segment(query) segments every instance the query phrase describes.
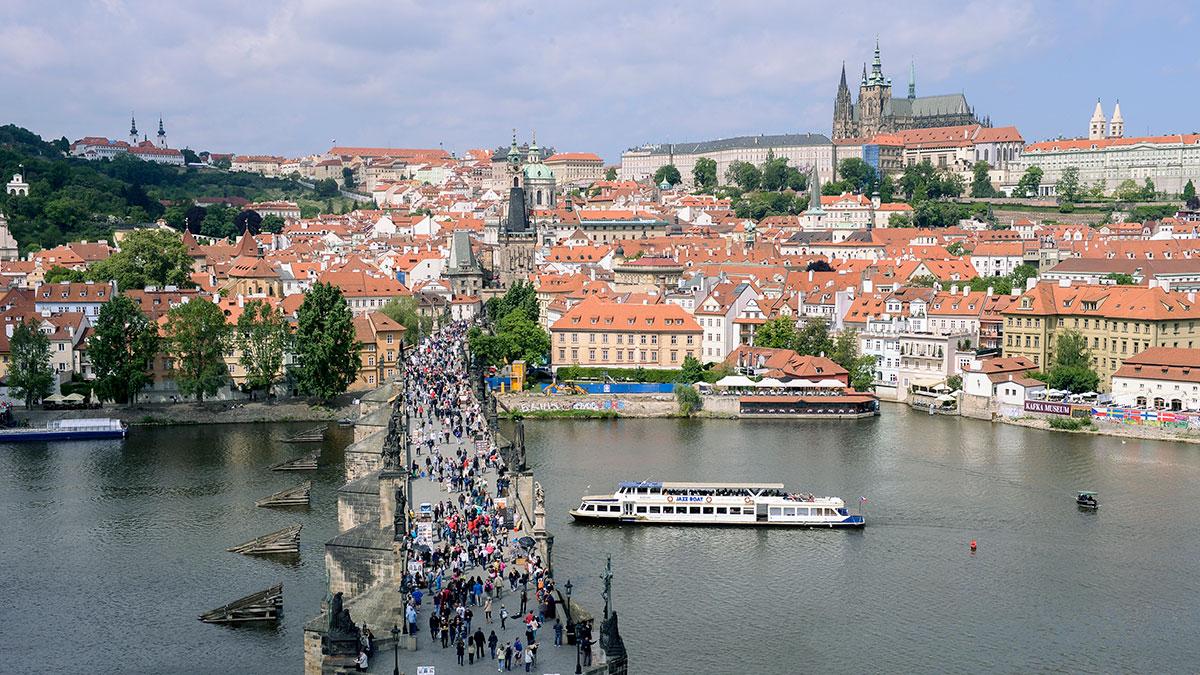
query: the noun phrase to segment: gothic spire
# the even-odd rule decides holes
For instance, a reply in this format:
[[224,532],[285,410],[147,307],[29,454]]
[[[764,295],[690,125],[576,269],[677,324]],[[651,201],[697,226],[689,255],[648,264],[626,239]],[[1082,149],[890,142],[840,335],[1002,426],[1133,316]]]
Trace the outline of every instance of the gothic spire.
[[910,100],[916,98],[915,71],[915,60],[910,60],[910,69],[908,87],[908,97]]
[[845,62],[843,61],[841,70],[841,74],[839,88],[839,94],[843,91],[848,91],[848,88],[846,79]]
[[878,36],[877,35],[872,64],[871,75],[871,82],[877,84],[881,84],[885,81],[882,73],[880,49]]
[[165,131],[163,121],[161,114],[160,115],[158,130],[158,136],[165,136]]
[[863,66],[860,86],[867,86],[867,69],[865,61]]

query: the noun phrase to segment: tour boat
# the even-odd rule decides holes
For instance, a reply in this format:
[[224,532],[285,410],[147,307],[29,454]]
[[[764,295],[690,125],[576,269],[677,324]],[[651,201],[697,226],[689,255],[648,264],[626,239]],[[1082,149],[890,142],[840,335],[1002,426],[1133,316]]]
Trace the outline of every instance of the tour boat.
[[118,438],[125,438],[128,429],[120,420],[107,418],[86,418],[84,419],[67,419],[51,421],[44,427],[36,428],[26,427],[6,428],[0,429],[0,442],[50,441]]
[[578,521],[647,524],[683,524],[859,528],[866,524],[861,514],[850,515],[842,499],[787,492],[783,484],[763,483],[687,483],[665,482],[622,482],[612,495],[583,496],[579,506],[569,512]]

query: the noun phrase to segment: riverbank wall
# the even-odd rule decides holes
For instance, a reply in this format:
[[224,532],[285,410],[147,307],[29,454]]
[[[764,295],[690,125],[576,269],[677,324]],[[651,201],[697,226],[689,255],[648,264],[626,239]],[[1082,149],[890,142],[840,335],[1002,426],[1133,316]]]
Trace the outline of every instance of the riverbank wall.
[[353,400],[342,397],[327,405],[298,399],[271,403],[259,402],[222,402],[218,401],[173,403],[141,403],[129,406],[111,405],[93,409],[59,410],[30,410],[14,409],[14,417],[20,422],[27,422],[31,426],[41,426],[56,420],[104,417],[123,420],[129,426],[160,425],[231,424],[269,422],[327,422],[354,415],[356,408]]

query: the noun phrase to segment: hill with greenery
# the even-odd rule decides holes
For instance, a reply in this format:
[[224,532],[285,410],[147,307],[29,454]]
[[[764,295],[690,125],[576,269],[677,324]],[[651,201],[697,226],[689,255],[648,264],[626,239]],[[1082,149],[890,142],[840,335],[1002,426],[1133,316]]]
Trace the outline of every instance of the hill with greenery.
[[300,203],[307,215],[349,208],[341,199],[322,199],[311,189],[294,180],[271,178],[245,173],[230,173],[215,168],[181,167],[147,162],[128,156],[92,161],[67,156],[69,144],[65,138],[50,142],[21,127],[7,125],[0,128],[0,182],[21,171],[31,188],[28,196],[2,195],[0,209],[8,219],[10,229],[24,252],[46,248],[74,240],[107,238],[116,227],[148,223],[162,217],[178,228],[190,221],[199,231],[214,236],[229,236],[237,232],[237,210],[217,206],[201,213],[194,210],[193,200],[199,197],[236,197],[254,201],[286,199]]

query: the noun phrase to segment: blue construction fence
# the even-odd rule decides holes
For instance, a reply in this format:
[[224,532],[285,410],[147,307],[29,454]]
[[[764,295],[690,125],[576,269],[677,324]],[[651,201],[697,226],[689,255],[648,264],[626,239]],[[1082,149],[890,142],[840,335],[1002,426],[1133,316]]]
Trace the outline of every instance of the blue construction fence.
[[[620,382],[616,383],[571,381],[561,383],[557,385],[545,384],[540,389],[545,392],[548,387],[551,393],[575,393],[598,394],[639,394],[672,393],[675,385],[671,383],[636,383]],[[510,377],[503,376],[485,377],[490,390],[499,390],[502,384],[506,391],[511,390],[512,384]]]

